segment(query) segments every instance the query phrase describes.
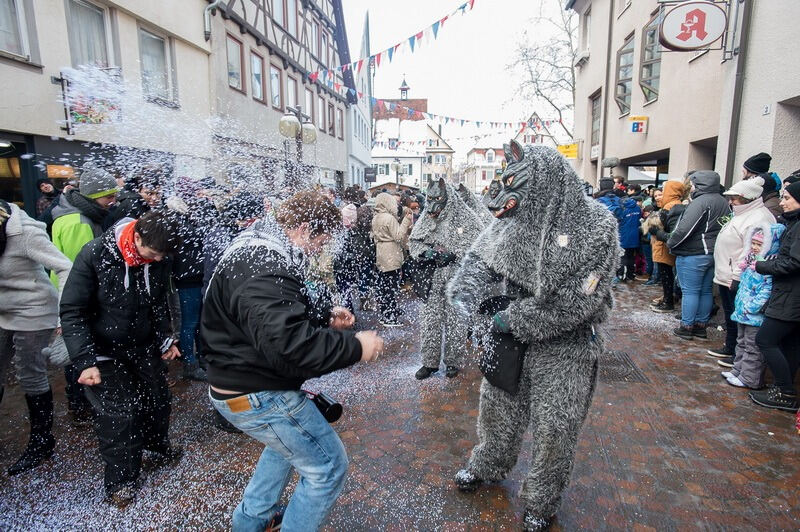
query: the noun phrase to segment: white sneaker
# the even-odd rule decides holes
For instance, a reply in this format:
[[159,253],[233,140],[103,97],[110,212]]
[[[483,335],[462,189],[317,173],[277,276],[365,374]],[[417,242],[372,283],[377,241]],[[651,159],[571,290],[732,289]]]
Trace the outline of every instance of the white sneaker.
[[730,377],[734,377],[733,373],[729,371],[724,371],[726,372],[721,372],[722,377],[726,379],[726,380],[732,378]]
[[733,386],[738,387],[747,387],[739,378],[735,376],[732,376],[727,378],[727,382]]

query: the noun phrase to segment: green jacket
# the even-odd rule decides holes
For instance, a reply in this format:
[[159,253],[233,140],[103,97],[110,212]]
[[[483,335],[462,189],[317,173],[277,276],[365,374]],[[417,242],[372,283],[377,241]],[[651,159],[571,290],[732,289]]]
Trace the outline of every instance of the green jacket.
[[[59,199],[59,204],[54,208],[53,213],[54,220],[52,228],[52,241],[57,249],[73,262],[82,248],[89,242],[102,234],[102,227],[100,223],[94,221],[69,201],[67,194],[62,194]],[[51,273],[51,281],[58,289],[58,278]]]

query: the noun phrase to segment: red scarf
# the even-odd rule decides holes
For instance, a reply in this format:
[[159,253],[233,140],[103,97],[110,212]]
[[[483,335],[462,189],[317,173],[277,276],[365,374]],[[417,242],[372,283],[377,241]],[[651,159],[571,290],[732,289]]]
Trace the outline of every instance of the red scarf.
[[134,237],[136,222],[130,222],[124,227],[119,235],[117,242],[120,251],[126,264],[131,267],[138,266],[153,262],[153,260],[143,258],[139,253],[136,248]]

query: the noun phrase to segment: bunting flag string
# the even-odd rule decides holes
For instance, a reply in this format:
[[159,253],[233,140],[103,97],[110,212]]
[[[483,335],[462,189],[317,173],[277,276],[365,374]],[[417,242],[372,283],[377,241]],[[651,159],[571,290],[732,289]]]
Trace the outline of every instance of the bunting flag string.
[[376,68],[380,66],[383,56],[385,56],[391,64],[394,55],[399,51],[404,43],[408,43],[412,53],[421,46],[427,34],[429,41],[431,33],[434,40],[438,38],[438,33],[448,19],[456,15],[464,15],[473,9],[475,0],[469,0],[460,5],[449,14],[439,19],[422,30],[388,48],[368,57],[361,58],[353,62],[330,69],[323,69],[309,74],[309,78],[312,82],[316,82],[320,76],[324,77],[335,72],[343,73],[349,68],[360,74],[364,60],[368,60],[370,64],[374,64]]

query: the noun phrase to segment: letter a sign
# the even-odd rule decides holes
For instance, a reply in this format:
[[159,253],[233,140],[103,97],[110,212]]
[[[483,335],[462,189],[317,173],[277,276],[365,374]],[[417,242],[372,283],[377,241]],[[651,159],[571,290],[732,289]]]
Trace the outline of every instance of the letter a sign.
[[660,29],[660,42],[666,48],[677,51],[688,51],[706,48],[723,36],[727,26],[727,13],[720,5],[709,1],[697,1],[695,2],[685,2],[673,8],[664,15]]

